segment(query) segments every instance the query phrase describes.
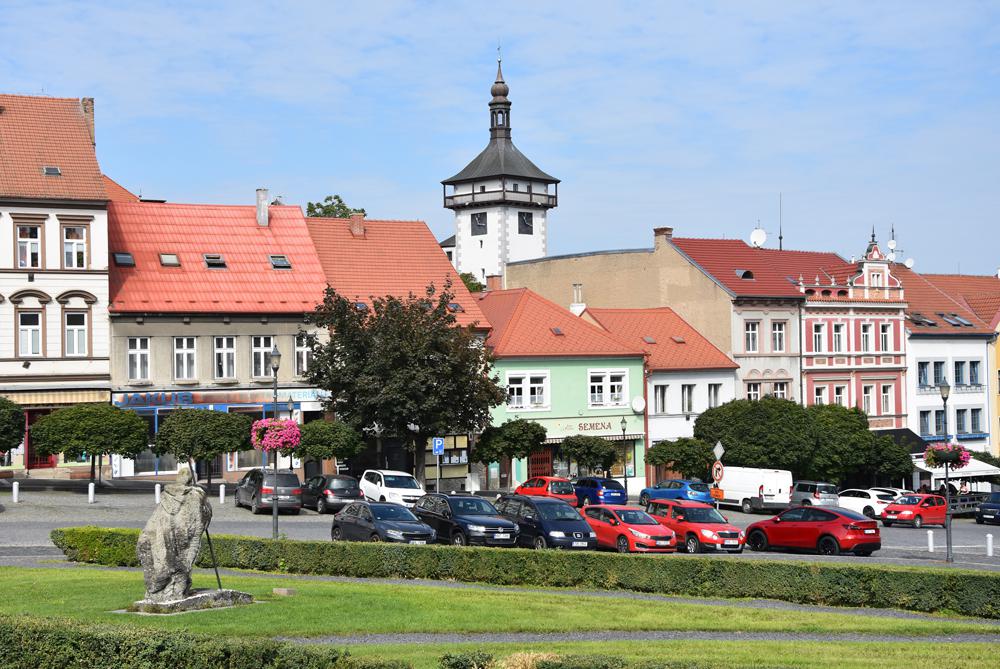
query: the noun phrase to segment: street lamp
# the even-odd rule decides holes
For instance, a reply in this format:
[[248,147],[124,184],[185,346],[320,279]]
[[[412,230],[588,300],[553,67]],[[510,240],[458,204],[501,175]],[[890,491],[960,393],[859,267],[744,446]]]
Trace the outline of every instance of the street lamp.
[[[278,451],[274,450],[273,469],[274,478],[272,486],[272,494],[271,498],[272,510],[272,538],[278,540]],[[273,412],[275,421],[279,420],[278,399],[278,371],[280,367],[281,358],[281,354],[275,343],[272,349],[270,357],[270,364],[273,375]]]
[[[949,472],[950,464],[946,460],[945,465],[945,485],[946,507],[946,562],[953,563],[951,524],[951,510],[950,489]],[[948,428],[947,403],[950,393],[950,386],[944,377],[938,387],[943,402],[944,422],[944,435],[946,440],[948,440]],[[951,444],[957,444],[957,438],[951,440]]]
[[627,468],[626,439],[627,420],[625,416],[623,416],[620,423],[622,432],[623,454],[623,476],[626,499],[626,504],[628,499],[628,472]]

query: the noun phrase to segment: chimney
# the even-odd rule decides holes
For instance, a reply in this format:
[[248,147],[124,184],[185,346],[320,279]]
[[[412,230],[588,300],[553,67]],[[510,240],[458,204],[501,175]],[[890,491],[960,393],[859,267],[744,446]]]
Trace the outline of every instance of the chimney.
[[257,224],[261,227],[268,227],[269,223],[269,191],[265,188],[258,188],[256,191],[256,216]]
[[583,296],[582,292],[583,288],[583,283],[573,283],[573,302],[569,305],[569,309],[574,315],[579,316],[586,310],[586,304],[583,300]]
[[364,221],[365,217],[365,213],[351,213],[349,226],[352,236],[357,237],[365,237],[365,226]]
[[502,275],[496,274],[494,275],[488,275],[486,278],[486,291],[497,291],[503,289],[503,279]]
[[658,248],[667,243],[667,241],[671,239],[673,235],[673,227],[658,227],[653,229],[654,235],[654,248]]
[[80,101],[81,110],[88,127],[92,145],[96,146],[96,144],[94,110],[94,98],[81,98]]

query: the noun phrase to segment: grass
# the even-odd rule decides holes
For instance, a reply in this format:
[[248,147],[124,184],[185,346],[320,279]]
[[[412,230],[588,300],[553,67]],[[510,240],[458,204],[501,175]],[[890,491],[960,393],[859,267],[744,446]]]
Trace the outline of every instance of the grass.
[[[246,591],[267,604],[172,617],[143,617],[112,613],[143,597],[142,574],[136,571],[8,568],[0,571],[0,614],[68,617],[84,621],[140,625],[153,628],[235,636],[267,635],[301,637],[363,633],[426,632],[547,632],[601,630],[623,630],[841,632],[927,636],[964,632],[999,633],[998,627],[975,621],[912,620],[861,616],[850,613],[814,613],[582,596],[514,590],[500,592],[427,586],[329,582],[281,577],[224,577],[224,587]],[[215,587],[214,576],[195,574],[195,587]],[[273,587],[293,587],[298,593],[292,597],[273,597]]]

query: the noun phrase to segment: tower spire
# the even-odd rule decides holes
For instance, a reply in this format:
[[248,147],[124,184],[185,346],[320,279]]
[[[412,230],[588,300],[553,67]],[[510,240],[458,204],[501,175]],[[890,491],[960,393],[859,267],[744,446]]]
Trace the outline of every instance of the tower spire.
[[511,138],[510,125],[510,108],[511,104],[508,98],[509,88],[504,79],[502,71],[502,58],[499,44],[497,49],[498,55],[497,59],[498,65],[496,79],[491,88],[492,99],[489,104],[491,121],[490,133],[491,139]]

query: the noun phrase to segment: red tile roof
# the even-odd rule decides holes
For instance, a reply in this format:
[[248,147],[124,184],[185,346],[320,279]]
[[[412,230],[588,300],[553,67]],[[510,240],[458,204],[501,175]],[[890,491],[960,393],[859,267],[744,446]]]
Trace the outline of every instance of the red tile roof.
[[[305,219],[300,208],[291,206],[271,206],[269,226],[257,226],[255,206],[237,206],[110,202],[109,207],[109,252],[131,252],[136,267],[120,267],[112,261],[110,265],[110,288],[111,312],[255,313],[303,313],[311,310],[322,300],[326,279],[307,230]],[[226,269],[208,269],[202,254],[222,254],[227,265]],[[268,255],[286,255],[292,266],[290,270],[272,268]],[[160,262],[159,253],[178,254],[181,267],[163,267]]]
[[307,218],[307,226],[329,284],[343,296],[366,302],[372,297],[422,295],[431,282],[440,290],[449,278],[456,301],[463,309],[454,314],[460,326],[476,324],[483,329],[489,329],[489,323],[442,250],[424,221],[364,220],[364,236],[356,237],[351,233],[349,219],[325,218]]
[[[0,196],[12,198],[102,201],[107,199],[100,169],[96,157],[90,123],[84,115],[81,99],[24,96],[0,93]],[[57,176],[48,176],[43,173],[43,167],[58,167],[61,174]]]
[[139,202],[139,197],[126,189],[108,176],[104,175],[102,177],[108,200],[118,202]]
[[995,275],[962,275],[940,274],[922,274],[925,279],[939,289],[956,299],[960,300],[983,321],[995,329],[1000,323],[1000,279]]
[[[907,304],[906,312],[908,317],[907,327],[912,333],[945,335],[956,334],[989,334],[993,332],[993,328],[971,309],[960,296],[952,296],[937,286],[925,276],[908,269],[904,266],[893,267],[893,274],[902,281]],[[951,316],[957,316],[973,325],[955,326],[947,322],[941,314],[949,316],[951,320],[957,320]],[[935,325],[929,325],[925,321],[933,321]]]
[[650,370],[659,371],[702,369],[736,369],[738,365],[668,307],[643,309],[617,309],[589,308],[585,311],[605,329],[626,343],[638,346],[648,353],[647,364]]
[[525,288],[491,291],[480,294],[479,304],[494,328],[487,341],[497,357],[624,357],[643,356],[643,351],[639,346],[622,341],[607,331],[580,318],[556,304]]

